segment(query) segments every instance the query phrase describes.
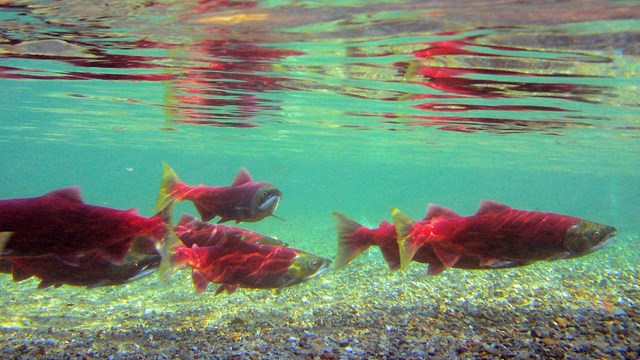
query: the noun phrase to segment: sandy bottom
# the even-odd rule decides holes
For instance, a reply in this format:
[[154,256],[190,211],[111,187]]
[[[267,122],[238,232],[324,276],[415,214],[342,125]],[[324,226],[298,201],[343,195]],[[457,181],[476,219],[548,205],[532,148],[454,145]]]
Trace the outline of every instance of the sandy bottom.
[[438,358],[504,358],[527,359],[558,358],[640,358],[640,296],[638,235],[620,235],[616,241],[599,252],[580,259],[535,264],[524,268],[486,271],[467,271],[450,269],[435,277],[425,276],[425,265],[414,264],[404,272],[389,273],[378,251],[370,251],[346,267],[277,294],[272,291],[239,289],[235,294],[214,296],[215,285],[202,295],[195,294],[188,271],[179,272],[163,283],[154,275],[129,285],[92,289],[66,287],[37,290],[35,279],[13,284],[9,276],[0,276],[0,358],[34,358],[187,359],[198,358],[251,359],[274,358],[283,359]]

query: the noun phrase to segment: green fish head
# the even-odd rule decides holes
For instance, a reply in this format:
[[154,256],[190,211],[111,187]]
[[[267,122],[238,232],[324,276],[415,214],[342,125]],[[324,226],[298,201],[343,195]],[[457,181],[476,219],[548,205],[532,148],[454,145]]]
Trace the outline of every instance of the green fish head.
[[259,188],[256,192],[251,202],[251,209],[256,219],[261,219],[267,216],[273,215],[283,195],[281,191],[270,183]]
[[324,258],[308,253],[300,252],[293,260],[288,270],[288,274],[290,279],[285,286],[289,286],[301,283],[325,273],[328,269],[331,263],[329,259]]
[[608,242],[614,238],[617,230],[613,227],[608,226],[585,220],[580,220],[579,222],[569,228],[564,238],[563,245],[570,253],[570,257],[575,257],[584,255],[598,250],[605,246]]

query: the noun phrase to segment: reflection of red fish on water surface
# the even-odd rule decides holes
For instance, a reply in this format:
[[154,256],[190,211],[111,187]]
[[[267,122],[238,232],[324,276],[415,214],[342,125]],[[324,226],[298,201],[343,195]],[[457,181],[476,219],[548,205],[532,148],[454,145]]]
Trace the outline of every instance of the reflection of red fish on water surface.
[[[101,257],[97,253],[92,253],[75,257],[74,264],[67,263],[52,255],[46,255],[37,257],[9,258],[0,259],[0,272],[8,273],[13,275],[13,280],[17,282],[35,276],[42,280],[37,288],[45,288],[51,286],[58,287],[62,285],[83,286],[90,288],[101,286],[119,285],[135,281],[152,273],[160,266],[161,256],[155,249],[154,242],[150,239],[141,237],[136,239],[136,242],[141,241],[150,242],[145,251],[133,250],[128,252],[122,264],[115,264]],[[132,244],[132,248],[138,248],[137,244]]]
[[192,268],[192,278],[197,291],[202,293],[206,288],[209,282],[222,284],[215,293],[218,294],[225,290],[229,293],[234,292],[237,287],[248,288],[276,289],[296,285],[322,274],[327,270],[330,264],[329,260],[287,246],[267,245],[248,242],[232,236],[219,237],[217,242],[207,241],[207,246],[198,246],[198,242],[202,241],[201,236],[207,227],[213,232],[216,232],[215,225],[199,222],[196,218],[189,222],[182,224],[202,231],[189,231],[178,226],[175,231],[185,244],[191,243],[193,247],[177,246],[174,251],[175,262],[186,265]]
[[[400,255],[395,225],[385,221],[381,221],[378,228],[368,228],[341,214],[333,212],[338,234],[338,250],[336,262],[336,267],[339,268],[346,265],[359,254],[371,246],[378,246],[385,260],[392,272],[401,268]],[[429,264],[427,274],[434,275],[440,273],[445,269],[442,263],[435,253],[431,244],[425,244],[416,250],[413,261]],[[453,267],[463,269],[489,269],[513,267],[525,265],[529,262],[521,262],[511,261],[498,263],[487,266],[480,265],[480,257],[462,256]]]
[[248,119],[255,118],[257,114],[266,111],[275,111],[279,109],[278,103],[262,97],[261,93],[282,89],[285,78],[275,76],[274,64],[281,58],[304,54],[298,51],[262,46],[254,41],[235,39],[213,39],[208,38],[183,49],[182,56],[186,56],[193,60],[193,65],[184,67],[179,77],[167,90],[168,108],[172,121],[183,124],[187,124],[242,128],[259,126],[259,122],[249,122]]
[[64,261],[72,263],[76,260],[76,256],[94,253],[106,261],[118,264],[123,261],[133,241],[138,237],[149,237],[161,243],[170,229],[165,222],[163,213],[149,218],[138,215],[136,210],[120,210],[86,204],[82,201],[79,188],[70,187],[57,190],[39,197],[16,199],[0,200],[0,257],[34,257],[48,255],[53,255]]
[[242,168],[230,186],[190,186],[181,181],[169,165],[164,164],[164,170],[160,193],[156,208],[161,209],[165,208],[175,201],[189,200],[193,202],[203,221],[208,221],[217,216],[221,217],[218,223],[233,220],[237,223],[243,222],[254,222],[273,215],[282,196],[282,192],[270,183],[264,182],[255,182],[247,170]]
[[463,217],[448,209],[432,204],[424,221],[415,222],[396,209],[392,210],[400,248],[401,267],[405,268],[420,248],[429,243],[445,268],[455,266],[465,255],[480,258],[480,265],[486,266],[507,261],[522,261],[553,260],[580,256],[598,250],[615,236],[615,228],[599,224],[571,216],[542,212],[518,210],[496,202],[484,201],[475,215]]

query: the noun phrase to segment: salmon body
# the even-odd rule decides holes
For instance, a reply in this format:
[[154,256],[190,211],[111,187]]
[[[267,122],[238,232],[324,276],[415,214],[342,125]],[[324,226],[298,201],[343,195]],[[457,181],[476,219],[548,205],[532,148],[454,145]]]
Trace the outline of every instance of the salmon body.
[[160,254],[135,254],[129,253],[122,264],[115,264],[102,258],[94,253],[77,257],[76,264],[65,263],[56,256],[48,255],[37,257],[0,259],[0,272],[5,272],[13,275],[13,280],[18,282],[34,276],[42,280],[37,288],[58,287],[63,285],[80,286],[91,288],[102,286],[108,286],[119,285],[131,282],[151,274],[159,267],[161,260]]
[[188,214],[183,214],[174,229],[175,234],[181,239],[183,244],[187,247],[191,247],[195,244],[201,247],[210,246],[214,246],[227,238],[235,239],[255,244],[264,244],[281,246],[286,244],[280,240],[249,230],[232,226],[216,224],[212,224],[198,220],[196,217]]
[[455,266],[464,256],[478,257],[481,265],[488,266],[506,261],[534,262],[540,260],[553,260],[584,255],[603,247],[615,235],[615,228],[587,221],[573,216],[542,212],[518,210],[495,202],[483,201],[476,215],[463,217],[443,207],[432,205],[425,220],[414,222],[394,208],[394,218],[398,234],[402,268],[406,267],[418,249],[426,244],[430,244],[437,256],[445,267]]
[[[369,228],[356,222],[341,214],[335,212],[333,213],[338,233],[338,252],[335,267],[339,268],[347,264],[363,251],[372,246],[378,246],[391,271],[399,270],[401,266],[400,252],[397,237],[396,226],[386,221],[381,221],[378,228]],[[417,249],[411,261],[422,263],[428,263],[427,274],[435,275],[445,270],[442,263],[435,253],[432,244],[424,244]],[[471,256],[462,256],[453,267],[463,269],[489,269],[513,267],[526,265],[527,263],[513,261],[497,263],[490,266],[480,264],[480,258]]]
[[209,282],[221,284],[216,293],[217,294],[225,290],[229,293],[234,292],[237,287],[250,288],[280,288],[298,284],[324,273],[328,268],[331,261],[287,246],[259,244],[258,241],[250,242],[234,236],[216,236],[216,225],[201,223],[196,220],[176,226],[176,233],[181,239],[184,244],[193,244],[189,246],[177,246],[174,250],[174,259],[176,263],[186,265],[192,268],[192,279],[196,288],[197,292],[204,292]]
[[0,200],[0,257],[31,257],[54,255],[66,262],[75,264],[75,257],[94,253],[106,261],[121,264],[134,239],[140,236],[150,237],[161,242],[167,229],[165,222],[159,215],[149,218],[138,215],[135,210],[120,210],[86,204],[82,201],[78,187],[70,187],[57,190],[39,197],[18,199]]
[[244,222],[255,222],[273,214],[277,207],[282,196],[282,192],[270,183],[264,182],[255,182],[247,170],[242,168],[230,186],[206,186],[202,185],[190,186],[181,181],[171,167],[164,163],[164,170],[160,193],[156,207],[157,211],[168,206],[170,202],[188,200],[193,202],[203,221],[209,221],[216,217],[220,217],[219,223],[233,220],[237,223]]

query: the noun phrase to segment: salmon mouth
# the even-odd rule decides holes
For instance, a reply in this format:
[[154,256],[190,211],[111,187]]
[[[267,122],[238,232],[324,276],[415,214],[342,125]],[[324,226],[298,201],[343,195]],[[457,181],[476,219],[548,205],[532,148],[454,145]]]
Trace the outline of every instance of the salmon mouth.
[[331,264],[331,261],[329,260],[325,260],[325,261],[317,271],[306,278],[306,280],[308,280],[314,278],[323,274],[328,271],[329,268]]
[[258,209],[261,211],[266,211],[270,213],[271,213],[275,212],[278,206],[281,199],[282,195],[277,193],[274,193],[268,196],[259,206]]
[[610,233],[601,241],[601,242],[590,249],[589,252],[593,252],[601,249],[605,246],[612,240],[616,237],[616,232],[614,231]]

